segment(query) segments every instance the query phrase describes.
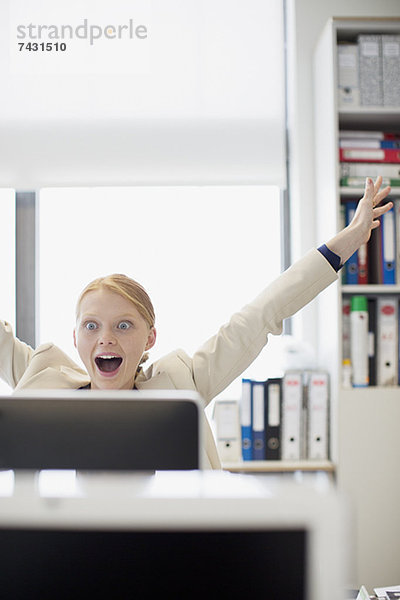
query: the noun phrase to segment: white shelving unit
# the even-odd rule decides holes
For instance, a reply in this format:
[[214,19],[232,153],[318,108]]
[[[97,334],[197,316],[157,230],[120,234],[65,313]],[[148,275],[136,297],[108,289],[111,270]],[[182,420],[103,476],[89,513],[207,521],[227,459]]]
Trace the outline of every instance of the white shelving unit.
[[[400,294],[400,286],[343,286],[340,281],[323,293],[318,300],[319,354],[322,365],[331,372],[331,426],[332,456],[336,466],[336,475],[338,486],[348,498],[353,509],[355,542],[353,572],[355,586],[363,584],[368,588],[400,582],[400,527],[399,508],[400,488],[400,387],[374,387],[346,390],[341,387],[342,298],[345,293]],[[400,33],[400,19],[332,19],[325,28],[316,47],[314,67],[315,95],[315,160],[318,238],[326,241],[340,229],[340,200],[348,195],[362,197],[363,189],[346,189],[339,187],[339,165],[338,138],[340,128],[400,130],[400,108],[367,108],[339,110],[337,99],[337,45],[340,40],[355,41],[358,33]],[[400,196],[400,190],[395,188],[391,197]]]

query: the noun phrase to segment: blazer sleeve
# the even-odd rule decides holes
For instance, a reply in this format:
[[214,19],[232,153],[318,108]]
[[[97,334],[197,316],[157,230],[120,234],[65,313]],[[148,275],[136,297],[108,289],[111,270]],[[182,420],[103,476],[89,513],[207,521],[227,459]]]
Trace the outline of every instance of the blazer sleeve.
[[218,332],[200,347],[192,357],[192,370],[196,388],[207,403],[224,389],[250,365],[267,343],[269,333],[277,335],[282,332],[283,320],[293,315],[317,296],[320,292],[337,279],[337,273],[317,249],[312,249],[301,259],[284,272],[257,296],[254,300],[232,316],[229,322],[220,328]]
[[14,336],[11,325],[5,321],[0,320],[0,377],[9,385],[14,389],[26,370],[32,357],[33,351],[31,347]]

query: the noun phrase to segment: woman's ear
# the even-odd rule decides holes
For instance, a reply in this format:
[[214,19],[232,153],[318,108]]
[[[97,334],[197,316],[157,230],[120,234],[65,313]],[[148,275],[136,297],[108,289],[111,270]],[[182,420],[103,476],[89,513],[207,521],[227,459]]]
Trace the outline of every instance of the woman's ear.
[[73,334],[74,347],[77,348],[76,334],[76,330],[74,327]]
[[157,333],[155,328],[151,326],[150,330],[146,346],[145,345],[145,350],[147,350],[151,349],[154,345],[156,341],[156,337]]

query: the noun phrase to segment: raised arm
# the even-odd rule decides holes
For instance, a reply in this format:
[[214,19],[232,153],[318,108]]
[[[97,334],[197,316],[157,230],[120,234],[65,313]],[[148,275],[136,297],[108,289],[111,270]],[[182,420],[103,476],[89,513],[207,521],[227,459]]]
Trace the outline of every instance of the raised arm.
[[[283,320],[294,314],[308,303],[337,278],[336,270],[321,253],[314,248],[281,275],[259,294],[260,295],[243,308],[193,355],[192,360],[193,377],[198,389],[206,401],[218,394],[247,368],[266,344],[270,333],[276,335],[281,333]],[[371,179],[367,179],[364,197],[359,202],[355,215],[351,223],[325,245],[337,255],[343,264],[363,243],[368,241],[372,230],[379,226],[379,218],[394,205],[390,202],[382,206],[377,206],[390,193],[390,186],[380,191],[382,178],[378,177],[374,185]]]
[[196,388],[207,403],[228,385],[250,365],[267,343],[269,334],[278,335],[282,333],[283,320],[293,315],[312,300],[324,289],[338,278],[337,273],[323,255],[316,249],[311,249],[304,257],[295,263],[270,284],[252,301],[231,317],[230,321],[221,327],[217,334],[204,343],[192,357],[192,370]]
[[10,324],[0,320],[0,377],[9,385],[14,388],[23,375],[29,364],[33,351],[31,347],[18,339],[14,335]]
[[378,176],[375,183],[367,177],[364,196],[360,199],[354,216],[351,223],[325,244],[329,249],[340,257],[341,264],[345,263],[360,246],[368,241],[371,235],[371,231],[380,225],[379,218],[393,206],[392,201],[380,206],[380,203],[390,194],[391,188],[388,186],[381,191],[382,177]]

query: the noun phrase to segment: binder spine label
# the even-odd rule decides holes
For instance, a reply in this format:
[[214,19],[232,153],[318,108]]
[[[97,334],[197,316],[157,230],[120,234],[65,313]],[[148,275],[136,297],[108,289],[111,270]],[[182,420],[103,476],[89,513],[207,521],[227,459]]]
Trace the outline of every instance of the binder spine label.
[[280,390],[279,385],[275,384],[270,387],[269,393],[268,412],[268,422],[270,426],[279,426],[280,422]]
[[251,381],[243,378],[242,383],[242,393],[240,405],[240,420],[242,444],[242,457],[244,461],[252,460],[252,437],[251,424],[252,420],[251,409]]

